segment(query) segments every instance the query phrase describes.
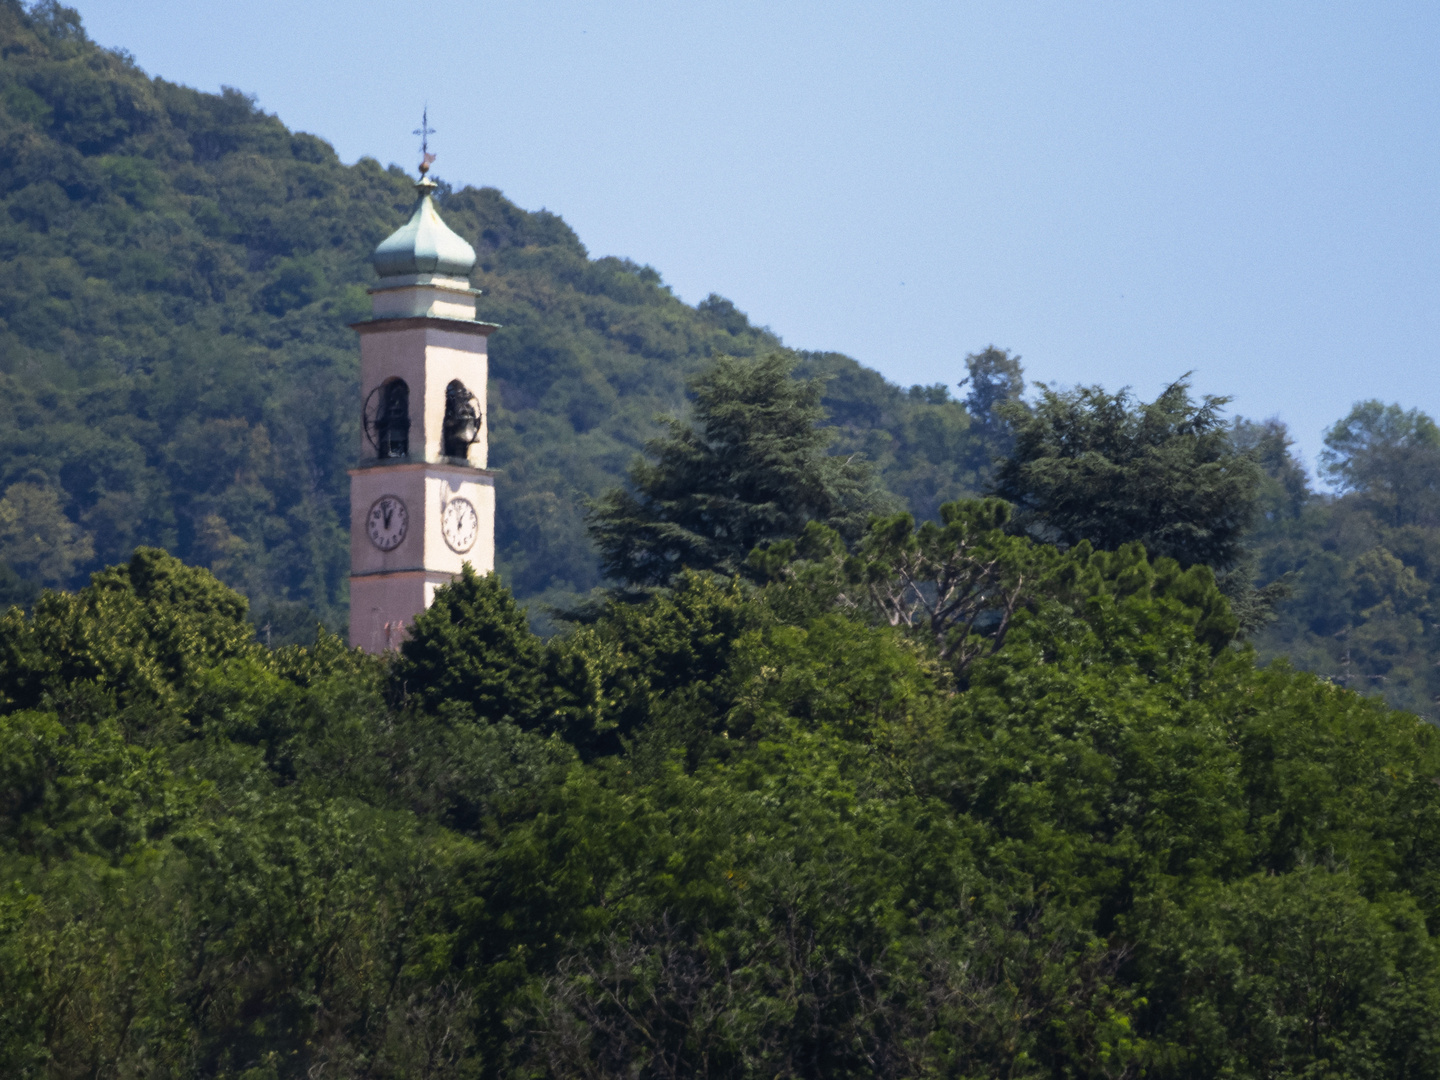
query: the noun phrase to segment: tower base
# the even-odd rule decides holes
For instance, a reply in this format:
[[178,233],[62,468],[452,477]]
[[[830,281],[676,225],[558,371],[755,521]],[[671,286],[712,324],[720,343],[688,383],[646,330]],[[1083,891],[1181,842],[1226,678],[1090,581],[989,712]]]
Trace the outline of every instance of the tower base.
[[378,653],[398,648],[410,631],[416,617],[432,603],[437,588],[453,581],[456,575],[446,572],[418,570],[352,576],[350,580],[350,607],[349,640],[352,647],[358,647],[369,653]]

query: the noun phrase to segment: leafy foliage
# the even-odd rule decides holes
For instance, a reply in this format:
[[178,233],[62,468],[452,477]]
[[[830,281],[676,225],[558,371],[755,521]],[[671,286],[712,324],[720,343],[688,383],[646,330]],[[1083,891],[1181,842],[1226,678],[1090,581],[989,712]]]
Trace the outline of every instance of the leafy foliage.
[[940,659],[962,676],[976,660],[999,651],[1018,613],[1040,611],[1047,597],[1129,595],[1139,590],[1177,597],[1203,615],[1194,633],[1218,652],[1233,640],[1239,626],[1208,568],[1199,565],[1183,572],[1173,559],[1157,559],[1152,570],[1141,545],[1132,542],[1114,553],[1095,552],[1086,540],[1063,552],[1005,532],[1012,508],[996,499],[942,505],[940,523],[926,522],[917,527],[908,513],[875,520],[851,555],[837,533],[812,523],[799,543],[783,541],[755,550],[750,564],[789,593],[805,595],[802,610],[822,597],[844,610],[867,615],[920,636]]
[[[71,611],[58,675],[37,649],[12,649],[0,658],[2,685],[48,688],[0,707],[0,1013],[0,1063],[7,1075],[306,1076],[1010,1076],[1435,1075],[1440,959],[1431,936],[1440,910],[1440,746],[1430,725],[1227,644],[1236,626],[1208,568],[1076,545],[1064,551],[1005,533],[1002,505],[947,505],[942,527],[881,518],[843,562],[835,533],[815,524],[788,555],[783,541],[757,552],[772,581],[760,587],[692,572],[632,603],[613,597],[591,622],[539,643],[497,580],[468,575],[441,591],[406,654],[366,659],[328,638],[271,652],[252,642],[240,596],[158,551],[102,573],[76,597],[52,594],[2,628],[7,642],[45,633],[49,611]],[[930,619],[894,620],[894,598],[920,582],[989,563],[993,581],[1016,582],[1041,566],[1008,620],[967,619],[964,640],[988,642],[960,679]],[[545,723],[530,732],[496,715],[506,682],[547,701]],[[90,675],[74,657],[128,652],[149,682]],[[426,691],[390,694],[403,671]]]
[[1431,418],[1415,409],[1404,411],[1397,405],[1386,406],[1372,400],[1358,403],[1349,414],[1326,433],[1322,463],[1324,472],[1341,493],[1354,493],[1370,513],[1392,528],[1408,525],[1434,526],[1440,523],[1440,430]]
[[839,354],[800,352],[796,372],[799,377],[825,379],[822,404],[837,435],[831,449],[841,457],[857,456],[872,465],[884,488],[899,497],[922,520],[937,516],[941,503],[981,490],[991,451],[975,430],[964,404],[952,399],[945,384],[901,388],[888,383],[878,374]]
[[539,640],[531,633],[524,611],[494,575],[478,576],[468,562],[459,578],[449,587],[438,591],[433,605],[417,617],[408,638],[400,645],[400,655],[393,671],[396,689],[402,697],[413,697],[420,706],[433,708],[446,701],[464,702],[487,720],[535,724],[545,711],[540,694],[544,653]]
[[1311,491],[1299,465],[1290,458],[1283,431],[1270,434],[1273,451],[1266,464],[1270,493],[1255,542],[1265,575],[1290,574],[1295,595],[1279,608],[1279,620],[1258,640],[1265,655],[1282,655],[1341,684],[1384,696],[1391,703],[1434,719],[1440,692],[1440,646],[1434,614],[1440,595],[1440,521],[1427,509],[1440,460],[1435,457],[1435,425],[1424,413],[1372,401],[1360,403],[1327,433],[1322,465],[1336,486],[1335,494]]
[[965,400],[966,411],[978,429],[991,461],[976,461],[976,467],[987,472],[992,462],[1009,457],[1014,451],[1015,432],[1009,414],[1018,406],[1023,407],[1022,395],[1025,388],[1021,358],[993,345],[980,352],[966,357],[967,378],[960,384],[970,388]]
[[197,689],[203,671],[221,662],[253,654],[250,629],[243,624],[248,602],[202,570],[187,567],[161,550],[138,548],[128,564],[96,573],[88,587],[75,594],[44,593],[29,619],[16,607],[0,617],[0,646],[6,658],[0,694],[7,703],[27,709],[86,688],[123,702],[163,703]]
[[[582,591],[600,579],[576,507],[609,486],[711,358],[722,353],[695,416],[656,444],[684,473],[656,507],[731,500],[752,531],[719,541],[675,514],[725,572],[660,573],[667,585],[603,598],[585,621],[541,642],[500,578],[467,575],[441,591],[399,656],[364,657],[312,625],[343,608],[342,468],[353,448],[353,349],[339,325],[359,311],[364,256],[408,201],[405,177],[367,161],[345,169],[319,140],[291,134],[238,93],[205,96],[152,79],[87,41],[72,11],[2,2],[0,106],[5,421],[32,436],[0,479],[0,541],[11,593],[35,601],[0,618],[0,1072],[17,1078],[148,1077],[1016,1077],[1411,1076],[1440,1074],[1440,737],[1432,726],[1336,684],[1335,649],[1399,699],[1427,704],[1434,674],[1428,417],[1367,403],[1331,433],[1336,496],[1313,494],[1277,423],[1219,426],[1218,399],[1193,404],[1181,385],[1150,405],[1085,389],[1021,405],[1019,360],[995,349],[971,357],[969,408],[938,386],[900,390],[834,354],[801,354],[792,383],[772,339],[719,297],[688,309],[645,267],[589,257],[557,217],[523,214],[490,190],[447,193],[446,216],[476,242],[496,334],[491,418],[505,479],[507,571],[524,594]],[[862,520],[859,502],[776,517],[781,480],[813,493],[835,478],[816,406],[829,409],[841,455],[863,451],[916,512]],[[1296,594],[1252,650],[1212,568],[1240,573],[1250,552],[1267,575],[1296,570]],[[999,500],[964,501],[1011,439],[1031,535],[1015,533]],[[93,561],[113,561],[74,593],[35,591]],[[257,617],[304,641],[271,650],[254,640]],[[1269,662],[1278,641],[1330,679]],[[1112,514],[1074,505],[1067,481],[1110,503]],[[762,438],[711,441],[708,422]],[[766,402],[782,402],[787,423],[766,428]]]

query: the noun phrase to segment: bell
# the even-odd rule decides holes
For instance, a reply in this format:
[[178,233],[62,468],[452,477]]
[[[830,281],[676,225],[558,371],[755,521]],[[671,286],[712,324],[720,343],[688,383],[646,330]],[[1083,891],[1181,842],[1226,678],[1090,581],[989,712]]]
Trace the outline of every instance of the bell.
[[455,429],[455,439],[462,445],[467,448],[477,440],[479,432],[479,421],[472,408],[467,410],[459,419]]
[[479,439],[482,422],[474,395],[458,380],[451,380],[446,389],[446,409],[442,428],[445,457],[468,458],[469,447]]

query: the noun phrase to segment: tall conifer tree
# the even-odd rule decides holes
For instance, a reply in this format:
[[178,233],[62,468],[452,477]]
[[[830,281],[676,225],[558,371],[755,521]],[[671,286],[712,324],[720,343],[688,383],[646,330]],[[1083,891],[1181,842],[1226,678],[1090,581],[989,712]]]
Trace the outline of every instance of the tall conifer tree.
[[589,529],[599,548],[607,575],[635,585],[664,584],[683,568],[731,573],[739,571],[750,551],[760,543],[799,536],[809,521],[824,522],[848,537],[857,536],[871,514],[883,508],[886,499],[865,462],[826,453],[834,432],[822,426],[822,380],[792,378],[793,360],[782,352],[755,359],[723,357],[690,384],[695,396],[693,423],[668,420],[669,433],[646,444],[649,460],[638,459],[630,470],[630,490],[614,488],[592,506]]
[[1017,517],[1039,537],[1069,546],[1086,539],[1102,550],[1113,550],[1130,541],[1141,541],[1152,555],[1175,558],[1184,568],[1201,562],[1220,572],[1235,566],[1244,556],[1243,539],[1254,519],[1260,471],[1252,455],[1237,450],[1221,411],[1229,399],[1207,395],[1198,404],[1190,397],[1188,381],[1182,377],[1150,403],[1137,402],[1126,389],[1112,394],[1097,386],[1062,392],[1044,388],[1039,402],[1028,413],[1016,405],[1000,406],[1015,419],[1015,450],[996,470],[995,493],[1017,505]]

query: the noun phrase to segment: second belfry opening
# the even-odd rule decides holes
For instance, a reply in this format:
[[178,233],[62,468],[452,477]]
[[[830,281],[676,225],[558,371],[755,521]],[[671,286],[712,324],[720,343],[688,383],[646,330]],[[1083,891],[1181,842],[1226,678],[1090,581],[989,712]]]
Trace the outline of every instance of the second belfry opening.
[[464,459],[468,456],[470,446],[480,439],[483,418],[476,397],[458,380],[451,380],[447,386],[445,411],[442,430],[443,454],[448,457]]

